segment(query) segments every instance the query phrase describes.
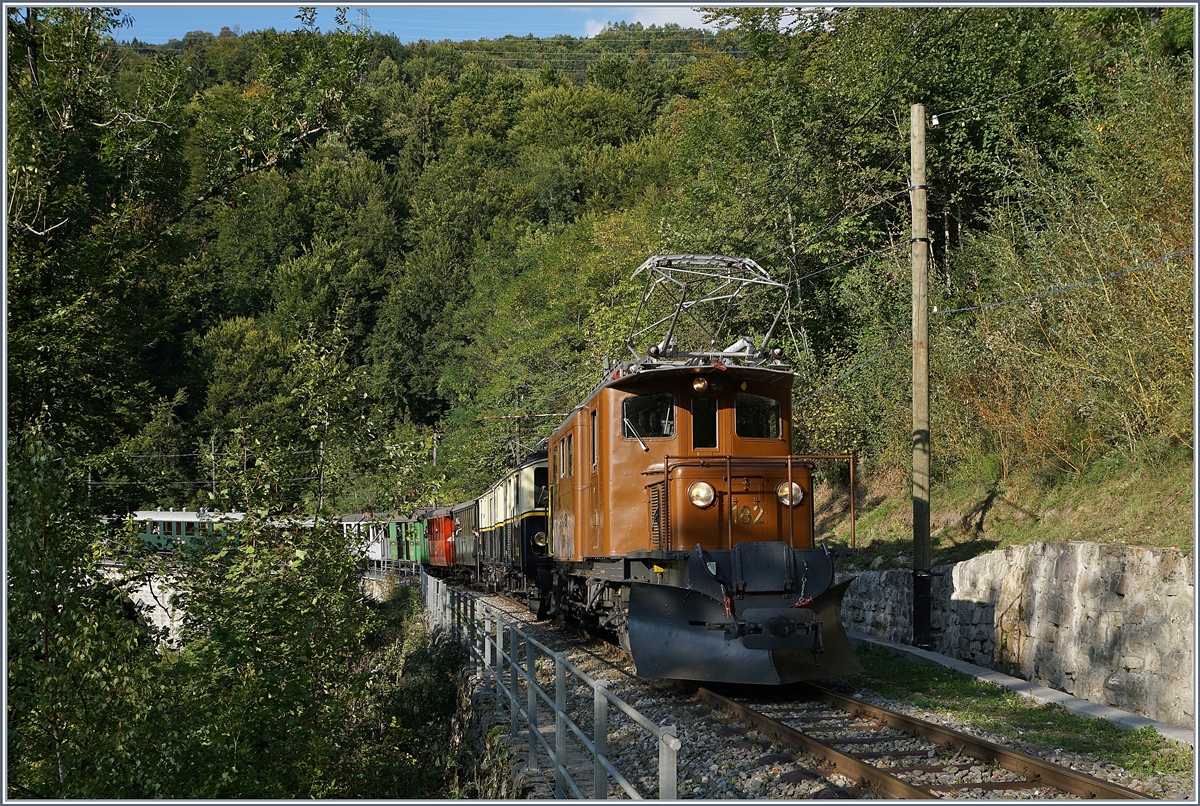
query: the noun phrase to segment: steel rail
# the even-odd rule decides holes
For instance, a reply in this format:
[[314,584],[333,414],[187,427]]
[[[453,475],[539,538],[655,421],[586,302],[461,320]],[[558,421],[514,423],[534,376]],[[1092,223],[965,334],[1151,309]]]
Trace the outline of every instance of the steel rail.
[[867,744],[876,740],[834,740],[828,743],[705,688],[699,688],[697,695],[716,707],[732,713],[761,732],[791,746],[819,755],[840,773],[858,781],[885,797],[908,799],[933,799],[937,794],[963,789],[1006,790],[1039,786],[1050,787],[1085,798],[1109,800],[1154,799],[1148,795],[1044,761],[1028,754],[947,728],[870,705],[815,684],[805,684],[804,688],[812,693],[817,700],[846,712],[851,718],[866,717],[895,730],[931,741],[946,749],[956,751],[1024,776],[1022,781],[951,784],[933,784],[923,787],[910,784],[887,771],[934,771],[946,765],[891,768],[885,769],[869,765],[862,759],[880,757],[896,758],[917,753],[902,751],[883,753],[845,753],[830,745]]
[[701,686],[696,694],[716,707],[732,713],[764,734],[778,739],[784,743],[820,756],[840,773],[854,780],[864,782],[881,795],[892,798],[930,800],[936,798],[931,792],[912,785],[876,767],[872,766],[802,732]]
[[[948,748],[956,748],[978,760],[993,761],[1003,768],[1024,775],[1029,779],[1085,798],[1116,799],[1154,799],[1150,796],[1043,760],[1028,754],[957,731],[862,702],[816,684],[805,684],[819,700],[853,714],[862,714],[895,729],[921,736]],[[930,791],[944,791],[945,787],[931,786]]]

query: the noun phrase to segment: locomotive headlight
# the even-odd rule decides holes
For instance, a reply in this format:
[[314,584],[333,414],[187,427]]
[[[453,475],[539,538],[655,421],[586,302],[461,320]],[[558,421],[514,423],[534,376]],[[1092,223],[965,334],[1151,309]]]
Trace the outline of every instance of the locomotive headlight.
[[703,481],[698,481],[691,484],[687,489],[687,495],[692,504],[701,509],[707,508],[713,504],[715,500],[715,491],[711,484]]
[[779,484],[775,492],[782,504],[793,507],[800,505],[804,498],[804,490],[798,483],[785,481]]
[[693,389],[697,392],[704,392],[709,388],[709,384],[706,378],[702,377],[696,377],[692,383]]
[[539,547],[545,547],[547,544],[547,535],[545,531],[539,531],[532,538],[534,544]]

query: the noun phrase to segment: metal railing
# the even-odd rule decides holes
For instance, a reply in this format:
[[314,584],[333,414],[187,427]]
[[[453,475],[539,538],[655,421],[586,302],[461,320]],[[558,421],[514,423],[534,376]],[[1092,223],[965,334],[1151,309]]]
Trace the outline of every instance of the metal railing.
[[404,560],[386,560],[372,559],[367,562],[364,577],[384,580],[390,576],[402,578],[419,576],[420,564]]
[[[563,653],[554,651],[522,631],[503,612],[467,592],[453,588],[420,570],[420,582],[426,608],[434,624],[461,642],[468,650],[471,661],[510,716],[510,737],[517,738],[521,722],[528,727],[528,770],[538,770],[538,746],[544,749],[555,769],[555,798],[586,798],[568,771],[568,737],[570,733],[592,759],[592,799],[607,799],[609,775],[631,799],[644,799],[631,782],[615,768],[608,754],[609,706],[613,706],[654,737],[658,748],[658,798],[674,800],[677,796],[677,755],[681,745],[674,726],[659,726],[608,690],[609,682],[593,678],[571,663]],[[590,738],[569,712],[567,689],[568,672],[592,690],[592,734]],[[537,681],[537,662],[539,654],[554,661],[554,691],[552,696]],[[553,747],[539,726],[539,702],[546,704],[554,720]],[[524,647],[524,666],[518,648]]]
[[[849,461],[849,487],[850,541],[852,549],[856,547],[856,512],[855,501],[857,453],[843,454],[768,456],[746,456],[718,455],[702,457],[664,456],[664,461],[642,474],[647,476],[662,474],[662,480],[648,483],[652,502],[657,492],[658,511],[651,514],[652,525],[661,548],[669,548],[671,541],[669,486],[672,471],[682,467],[713,467],[718,462],[724,463],[727,501],[733,497],[732,481],[735,467],[740,475],[748,469],[758,470],[786,468],[788,485],[792,484],[794,468],[817,461]],[[734,513],[732,507],[726,507],[727,515],[725,534],[730,549],[734,544]],[[794,517],[788,519],[788,544],[794,547],[795,539]],[[662,489],[655,490],[660,484]]]

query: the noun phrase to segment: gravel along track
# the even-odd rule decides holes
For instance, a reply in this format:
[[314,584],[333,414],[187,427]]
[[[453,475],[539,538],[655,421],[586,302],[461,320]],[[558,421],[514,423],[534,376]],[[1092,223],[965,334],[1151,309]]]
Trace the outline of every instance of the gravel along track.
[[[831,770],[821,770],[819,758],[788,747],[696,700],[694,685],[636,678],[632,661],[612,645],[552,621],[537,622],[524,606],[500,596],[479,597],[508,615],[520,629],[553,650],[563,652],[572,663],[593,678],[607,680],[610,691],[660,725],[674,725],[682,746],[678,754],[678,797],[682,799],[819,798],[872,797],[856,788],[856,782]],[[852,695],[874,705],[966,733],[1158,798],[1193,802],[1192,779],[1178,774],[1141,779],[1114,765],[974,729],[945,717],[863,690]],[[942,798],[981,800],[1074,798],[1061,792],[1049,793],[1034,789],[1004,790],[1000,785],[1016,775],[965,756],[910,764],[944,765],[951,769],[929,772],[912,783],[929,786],[949,785],[951,775],[957,781],[977,781],[982,786],[937,793]],[[658,797],[657,746],[652,736],[615,708],[609,708],[609,758],[645,798]],[[513,753],[512,769],[520,791],[530,798],[554,798],[554,776],[546,753],[539,751],[536,771],[528,770],[527,734],[523,725],[517,738],[509,740]],[[592,689],[568,674],[568,692],[570,716],[587,736],[592,734]],[[585,797],[593,798],[591,756],[571,750],[570,773]],[[538,684],[553,693],[553,663],[545,658],[538,663]],[[539,727],[553,746],[553,719],[547,708],[539,703]],[[628,797],[610,776],[608,798]],[[573,734],[569,744],[578,750]]]
[[1139,776],[1115,765],[1089,756],[1031,744],[1017,737],[989,732],[958,722],[944,713],[928,711],[902,702],[891,700],[868,690],[856,690],[852,695],[864,702],[947,727],[985,740],[1004,745],[1057,765],[1132,789],[1154,798],[1195,803],[1194,781],[1189,774],[1166,774],[1155,776]]
[[[829,779],[805,765],[817,765],[817,758],[799,755],[696,702],[692,686],[637,678],[632,661],[614,646],[552,621],[536,622],[526,608],[500,596],[484,596],[480,599],[508,614],[523,631],[553,650],[564,652],[573,664],[595,679],[607,680],[611,692],[660,725],[674,725],[682,745],[677,758],[677,796],[682,799],[720,799],[829,797],[852,787],[853,781],[835,774]],[[658,798],[657,744],[652,736],[617,709],[609,708],[608,756],[644,798]],[[518,738],[510,740],[514,753],[513,772],[527,798],[554,798],[554,777],[547,754],[539,752],[537,772],[528,771],[527,734],[522,726]],[[592,732],[592,689],[568,676],[570,714],[587,736]],[[571,774],[585,796],[593,798],[591,756],[572,753]],[[538,661],[538,681],[544,688],[553,686],[553,668],[549,662]],[[539,726],[544,734],[553,734],[553,720],[540,705]],[[626,798],[626,794],[610,777],[608,798]]]
[[1145,798],[1149,796],[1049,762],[1021,751],[877,706],[871,706],[822,686],[810,686],[811,697],[776,697],[771,701],[750,706],[702,688],[702,696],[768,733],[800,747],[820,752],[822,744],[830,763],[863,780],[866,787],[888,798],[1031,799],[1046,800],[1092,798],[1121,800]]

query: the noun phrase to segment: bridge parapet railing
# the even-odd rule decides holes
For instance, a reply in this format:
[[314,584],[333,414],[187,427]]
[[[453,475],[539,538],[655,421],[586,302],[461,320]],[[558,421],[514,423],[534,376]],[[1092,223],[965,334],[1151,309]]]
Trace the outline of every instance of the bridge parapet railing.
[[[426,609],[433,623],[462,643],[468,649],[470,660],[509,715],[511,737],[518,738],[520,724],[527,726],[529,770],[537,770],[539,747],[544,749],[555,769],[555,798],[586,798],[568,768],[570,735],[592,760],[592,799],[608,798],[609,775],[632,800],[645,798],[614,765],[608,751],[610,708],[616,708],[653,737],[658,749],[658,798],[674,800],[677,796],[677,756],[681,745],[674,725],[660,726],[609,691],[609,682],[593,678],[569,661],[563,653],[554,651],[519,629],[505,613],[463,590],[454,588],[420,570],[420,581]],[[568,675],[576,679],[592,691],[591,735],[571,716],[568,694]],[[554,672],[553,696],[537,679],[538,656],[552,659]],[[539,711],[544,705],[546,717],[554,720],[553,736],[548,739],[539,726]]]
[[372,559],[367,562],[363,577],[372,579],[385,580],[394,579],[398,581],[414,581],[420,574],[420,565],[414,562],[401,560],[386,560]]

